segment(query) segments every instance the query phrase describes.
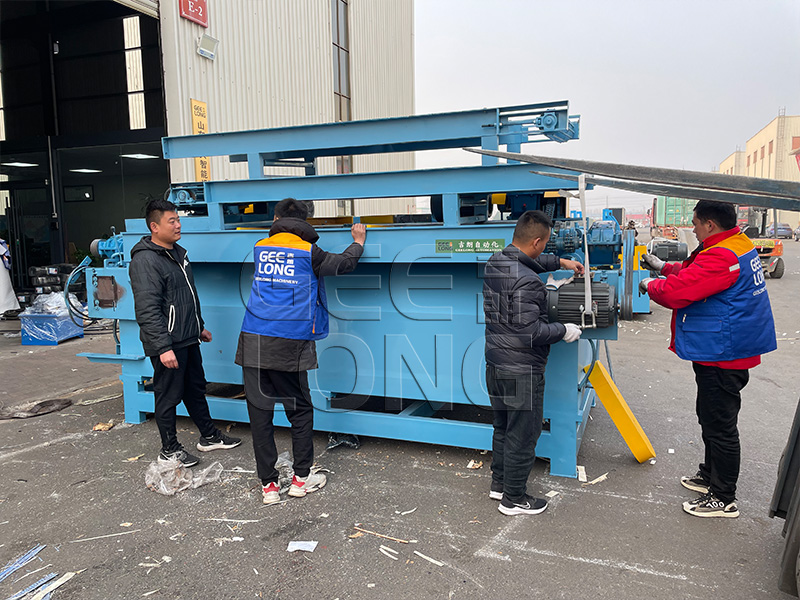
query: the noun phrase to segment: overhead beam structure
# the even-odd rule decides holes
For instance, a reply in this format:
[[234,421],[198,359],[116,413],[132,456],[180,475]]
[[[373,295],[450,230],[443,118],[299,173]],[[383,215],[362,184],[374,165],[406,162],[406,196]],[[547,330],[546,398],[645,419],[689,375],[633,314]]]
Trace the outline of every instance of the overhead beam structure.
[[[604,180],[594,177],[587,178],[587,183],[631,191],[701,200],[714,200],[734,203],[742,205],[800,211],[800,184],[789,181],[671,169],[582,160],[545,157],[475,148],[468,151],[511,161],[564,169],[609,178]],[[550,173],[547,175],[575,181],[578,176],[564,174],[558,175]]]

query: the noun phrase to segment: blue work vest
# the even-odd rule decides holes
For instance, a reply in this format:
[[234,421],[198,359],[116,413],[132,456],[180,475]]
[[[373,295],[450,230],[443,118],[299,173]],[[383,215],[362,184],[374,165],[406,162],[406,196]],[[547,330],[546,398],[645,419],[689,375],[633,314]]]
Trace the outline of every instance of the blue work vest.
[[730,361],[760,355],[777,349],[774,322],[760,259],[751,241],[740,232],[701,252],[722,247],[734,253],[738,262],[730,268],[738,271],[738,278],[731,287],[704,300],[695,302],[684,308],[677,310],[675,326],[675,352],[681,359],[704,362]]
[[328,336],[328,315],[324,284],[313,272],[311,256],[312,244],[291,233],[282,232],[259,241],[254,248],[255,271],[251,292],[242,326],[243,332],[267,336],[301,340],[318,340]]

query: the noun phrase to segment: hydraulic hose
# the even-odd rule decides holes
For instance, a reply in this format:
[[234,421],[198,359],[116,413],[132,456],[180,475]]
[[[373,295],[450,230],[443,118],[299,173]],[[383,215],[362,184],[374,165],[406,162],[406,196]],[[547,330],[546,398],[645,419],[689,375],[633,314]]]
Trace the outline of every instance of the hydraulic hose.
[[580,392],[583,392],[588,382],[588,381],[598,357],[598,344],[596,340],[587,340],[592,348],[592,358],[589,369],[586,373],[578,388]]

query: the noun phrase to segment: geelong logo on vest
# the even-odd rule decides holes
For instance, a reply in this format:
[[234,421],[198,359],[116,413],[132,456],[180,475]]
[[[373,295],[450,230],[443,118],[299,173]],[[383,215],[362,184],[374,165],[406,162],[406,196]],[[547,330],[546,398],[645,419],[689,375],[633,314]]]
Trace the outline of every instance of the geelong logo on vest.
[[[256,248],[257,256],[255,277],[258,281],[267,282],[275,282],[278,277],[295,277],[295,253],[281,250],[260,250]],[[277,282],[296,285],[300,282],[297,280],[278,279]]]
[[315,340],[324,338],[328,332],[328,319],[323,282],[319,281],[314,273],[311,258],[312,245],[293,234],[279,233],[257,243],[254,249],[254,263],[255,268],[253,284],[241,330],[253,334],[292,339]]

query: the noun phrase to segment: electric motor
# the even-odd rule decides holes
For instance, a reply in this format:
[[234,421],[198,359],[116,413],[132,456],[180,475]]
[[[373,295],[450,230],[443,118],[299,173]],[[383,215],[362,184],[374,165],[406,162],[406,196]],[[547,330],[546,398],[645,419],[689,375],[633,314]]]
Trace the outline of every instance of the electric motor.
[[[548,314],[550,322],[572,323],[582,325],[583,308],[585,303],[585,278],[576,278],[573,282],[563,285],[556,290],[548,289]],[[591,283],[592,310],[595,314],[596,328],[605,328],[614,324],[617,307],[616,287],[603,282],[596,282]],[[591,320],[587,314],[585,322],[589,324]]]

